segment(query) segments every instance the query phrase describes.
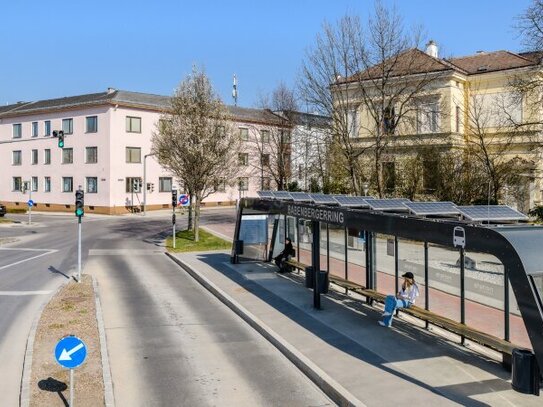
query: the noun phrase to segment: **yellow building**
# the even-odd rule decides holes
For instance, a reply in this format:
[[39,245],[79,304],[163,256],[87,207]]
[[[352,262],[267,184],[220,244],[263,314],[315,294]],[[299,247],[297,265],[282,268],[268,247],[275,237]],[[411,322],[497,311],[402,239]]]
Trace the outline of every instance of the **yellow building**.
[[[517,86],[520,81],[536,77],[542,73],[540,62],[542,53],[513,53],[508,51],[480,52],[469,56],[444,59],[439,57],[437,45],[430,40],[425,51],[411,49],[348,78],[339,78],[333,88],[336,107],[346,112],[346,126],[368,166],[373,166],[373,186],[381,181],[389,194],[402,194],[394,188],[395,180],[403,175],[402,160],[423,149],[435,151],[463,151],[473,155],[468,160],[480,161],[487,171],[495,171],[496,184],[491,183],[492,192],[495,185],[499,199],[524,210],[542,202],[542,184],[539,177],[543,172],[543,165],[540,148],[540,125],[543,121],[543,111],[536,104],[537,92],[520,93]],[[421,191],[431,192],[431,176],[435,166],[432,157],[423,160],[421,174]],[[513,187],[511,179],[502,176],[513,164],[517,166],[515,193],[511,192]]]

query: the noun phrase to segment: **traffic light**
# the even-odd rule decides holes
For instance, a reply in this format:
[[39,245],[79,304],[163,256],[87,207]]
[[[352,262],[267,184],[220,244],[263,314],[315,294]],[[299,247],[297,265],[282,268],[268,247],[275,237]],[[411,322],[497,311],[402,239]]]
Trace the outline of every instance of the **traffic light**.
[[148,192],[152,193],[154,190],[154,183],[147,183],[146,188]]
[[140,192],[140,187],[139,189],[140,184],[139,183],[139,179],[137,178],[133,178],[132,183],[132,191],[135,192]]
[[178,190],[174,189],[172,191],[172,204],[173,208],[176,208],[177,206],[177,191]]
[[58,147],[60,148],[64,148],[64,133],[61,129],[60,131],[53,131],[53,137],[57,137],[58,139]]
[[75,208],[76,206],[75,213],[80,219],[84,214],[84,191],[80,189],[78,189],[75,193]]

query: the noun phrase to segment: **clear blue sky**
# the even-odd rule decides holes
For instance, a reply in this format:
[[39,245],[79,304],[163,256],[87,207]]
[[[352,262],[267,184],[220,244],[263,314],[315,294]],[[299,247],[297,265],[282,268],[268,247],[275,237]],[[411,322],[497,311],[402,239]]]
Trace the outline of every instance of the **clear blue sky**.
[[[0,29],[0,104],[104,91],[109,86],[121,89],[168,95],[190,71],[193,63],[204,66],[214,85],[226,103],[231,103],[232,74],[238,74],[239,105],[252,107],[257,103],[259,94],[269,93],[281,80],[291,87],[295,82],[305,49],[312,44],[324,20],[334,22],[346,13],[359,14],[365,19],[373,8],[373,0],[209,0],[205,1],[143,0],[5,0],[2,5]],[[530,4],[530,0],[384,0],[385,5],[395,4],[407,24],[422,24],[428,36],[438,42],[441,56],[457,56],[471,54],[478,50],[521,50],[520,41],[513,27],[515,17]]]

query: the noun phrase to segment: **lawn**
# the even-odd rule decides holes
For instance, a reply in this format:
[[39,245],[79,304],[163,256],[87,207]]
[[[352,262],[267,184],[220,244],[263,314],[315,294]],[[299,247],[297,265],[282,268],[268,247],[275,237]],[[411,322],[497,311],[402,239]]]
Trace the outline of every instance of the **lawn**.
[[0,217],[0,223],[13,223],[13,221],[9,219],[2,217]]
[[199,242],[194,242],[194,232],[186,230],[176,232],[176,248],[173,250],[172,243],[172,238],[171,236],[166,239],[166,246],[169,252],[175,252],[206,251],[231,249],[232,243],[216,236],[200,228],[199,233]]

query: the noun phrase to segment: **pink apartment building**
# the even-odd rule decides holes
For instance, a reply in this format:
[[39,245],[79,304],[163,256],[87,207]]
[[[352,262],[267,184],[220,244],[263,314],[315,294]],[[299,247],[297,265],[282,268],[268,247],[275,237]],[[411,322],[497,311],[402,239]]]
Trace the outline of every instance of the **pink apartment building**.
[[[119,214],[139,209],[143,203],[143,188],[147,188],[146,203],[148,210],[167,208],[171,201],[171,188],[179,183],[150,156],[151,138],[161,114],[168,107],[169,97],[110,89],[106,92],[32,102],[26,102],[0,107],[0,151],[2,175],[0,179],[0,201],[10,208],[27,208],[29,192],[23,193],[24,182],[31,190],[36,210],[74,211],[74,192],[80,185],[85,192],[85,206],[88,213]],[[253,154],[241,152],[246,158],[246,162],[240,162],[239,178],[229,185],[218,186],[217,191],[204,200],[205,205],[232,205],[239,196],[255,196],[262,185],[270,186],[270,179],[265,179],[252,163],[261,159]],[[257,138],[262,130],[284,127],[284,121],[268,110],[243,108],[228,106],[232,122],[244,141]],[[52,133],[56,130],[64,130],[66,146],[59,148]],[[147,185],[143,185],[144,160],[146,164],[146,179]]]

